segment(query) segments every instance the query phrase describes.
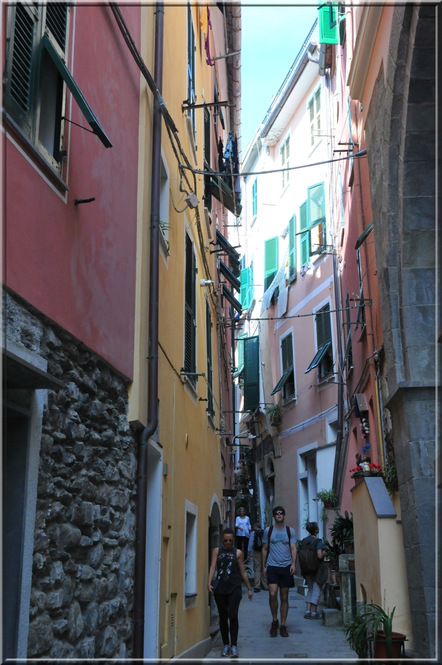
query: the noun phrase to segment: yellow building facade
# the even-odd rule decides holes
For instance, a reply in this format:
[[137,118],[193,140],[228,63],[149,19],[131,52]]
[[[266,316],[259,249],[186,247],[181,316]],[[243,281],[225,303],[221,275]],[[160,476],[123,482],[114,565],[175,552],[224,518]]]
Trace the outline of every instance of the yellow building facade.
[[[226,156],[232,152],[236,122],[239,130],[239,83],[233,83],[233,72],[240,56],[226,57],[234,42],[227,43],[225,27],[229,21],[231,38],[239,40],[240,13],[235,8],[188,4],[170,6],[160,3],[144,8],[142,57],[147,72],[140,124],[138,237],[137,248],[137,296],[134,381],[130,393],[129,418],[139,441],[137,519],[136,587],[134,604],[135,658],[203,657],[211,647],[210,628],[214,613],[206,586],[210,553],[227,518],[228,505],[223,497],[223,486],[231,486],[231,456],[225,439],[220,437],[221,424],[228,427],[232,370],[228,320],[234,298],[236,255],[225,239],[227,219],[237,211],[232,178],[216,176],[220,167],[233,164]],[[237,107],[229,107],[229,96],[237,96]],[[220,271],[221,262],[227,267],[227,281]]]

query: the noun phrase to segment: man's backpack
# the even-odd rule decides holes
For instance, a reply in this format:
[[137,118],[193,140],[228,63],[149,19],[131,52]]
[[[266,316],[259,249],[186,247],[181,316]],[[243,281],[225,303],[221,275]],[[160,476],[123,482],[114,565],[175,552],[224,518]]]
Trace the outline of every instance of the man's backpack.
[[298,555],[302,576],[310,575],[314,576],[319,568],[320,560],[317,556],[316,546],[319,539],[317,537],[313,540],[308,540],[305,537],[301,542],[301,546],[298,552]]
[[264,530],[261,529],[254,531],[253,548],[256,551],[261,551],[263,542],[262,538],[263,536],[263,531]]

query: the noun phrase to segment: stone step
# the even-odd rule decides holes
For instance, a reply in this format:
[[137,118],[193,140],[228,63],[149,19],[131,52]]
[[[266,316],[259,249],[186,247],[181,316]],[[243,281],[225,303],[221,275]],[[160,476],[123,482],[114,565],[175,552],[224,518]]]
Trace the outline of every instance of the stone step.
[[342,613],[341,610],[337,609],[324,608],[322,611],[323,613],[323,621],[325,626],[341,626],[343,623]]

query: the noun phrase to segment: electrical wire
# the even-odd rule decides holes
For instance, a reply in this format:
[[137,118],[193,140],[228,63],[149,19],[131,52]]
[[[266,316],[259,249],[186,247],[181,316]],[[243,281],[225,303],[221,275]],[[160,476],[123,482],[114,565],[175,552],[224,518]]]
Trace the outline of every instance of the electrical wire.
[[[264,175],[297,170],[326,164],[341,161],[352,159],[356,157],[362,157],[367,156],[367,150],[365,149],[355,153],[342,157],[306,164],[290,167],[288,167],[263,171],[257,171],[235,173],[232,175],[242,177]],[[225,176],[226,173],[220,172],[208,171],[201,169],[196,169],[189,165],[183,166],[181,167],[189,169],[195,174],[204,175]]]

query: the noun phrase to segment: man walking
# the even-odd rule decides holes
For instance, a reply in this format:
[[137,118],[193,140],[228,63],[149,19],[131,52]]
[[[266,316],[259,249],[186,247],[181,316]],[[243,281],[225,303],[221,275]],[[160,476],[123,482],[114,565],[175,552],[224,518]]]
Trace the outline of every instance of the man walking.
[[[279,628],[281,637],[288,637],[286,622],[288,611],[288,590],[294,586],[293,575],[295,571],[296,558],[297,554],[295,529],[285,525],[285,511],[283,507],[277,506],[273,510],[274,525],[266,528],[263,535],[262,558],[262,566],[267,579],[269,594],[269,604],[272,616],[272,623],[270,631],[270,637],[276,637]],[[278,587],[280,595],[280,626],[278,620]]]

